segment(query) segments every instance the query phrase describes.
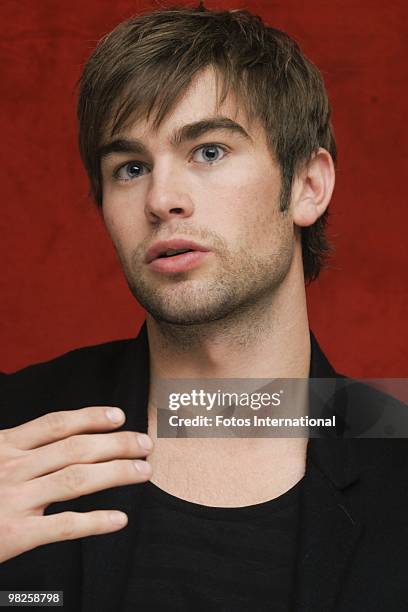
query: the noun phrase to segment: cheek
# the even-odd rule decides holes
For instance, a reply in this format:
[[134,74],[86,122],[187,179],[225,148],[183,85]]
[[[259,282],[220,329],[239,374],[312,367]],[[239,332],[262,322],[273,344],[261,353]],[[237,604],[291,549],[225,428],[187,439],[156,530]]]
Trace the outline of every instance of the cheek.
[[270,243],[272,236],[281,231],[284,219],[279,210],[280,182],[279,176],[272,173],[269,167],[269,175],[259,173],[251,175],[250,173],[237,175],[228,185],[224,184],[220,198],[224,205],[214,213],[217,218],[222,214],[224,218],[222,223],[231,238],[250,245],[257,244]]
[[118,252],[125,254],[135,247],[139,240],[140,225],[131,212],[129,207],[121,206],[117,203],[113,203],[104,199],[102,208],[104,221],[108,232]]
[[128,236],[133,236],[133,245],[137,244],[141,232],[144,231],[145,217],[143,208],[144,194],[140,189],[125,188],[123,189],[114,188],[108,181],[103,188],[103,199],[102,210],[105,223],[108,230],[114,242],[119,238],[122,241],[126,241]]

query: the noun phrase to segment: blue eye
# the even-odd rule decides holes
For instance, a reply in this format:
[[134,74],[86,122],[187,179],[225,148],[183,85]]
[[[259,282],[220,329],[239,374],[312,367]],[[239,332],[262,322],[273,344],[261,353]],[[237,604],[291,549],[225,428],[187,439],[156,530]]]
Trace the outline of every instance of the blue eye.
[[[226,150],[219,145],[208,144],[210,145],[204,145],[195,150],[193,154],[193,161],[203,161],[209,163],[219,161],[225,156]],[[200,157],[200,159],[197,159],[197,153]],[[223,154],[220,157],[220,151]]]
[[124,165],[119,168],[115,173],[115,178],[120,180],[127,181],[137,178],[143,175],[145,170],[146,170],[145,166],[141,163],[135,161],[131,161]]

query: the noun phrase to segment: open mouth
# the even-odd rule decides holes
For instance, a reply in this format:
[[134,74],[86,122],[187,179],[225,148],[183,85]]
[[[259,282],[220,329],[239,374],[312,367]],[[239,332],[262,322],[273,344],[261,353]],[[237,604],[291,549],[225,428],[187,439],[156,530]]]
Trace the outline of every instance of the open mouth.
[[162,250],[156,250],[156,255],[153,251],[150,256],[152,258],[148,262],[151,271],[161,274],[174,274],[187,272],[201,265],[211,253],[207,250],[201,250],[194,248],[167,248],[164,244]]
[[172,240],[162,241],[158,241],[147,250],[145,258],[145,263],[151,267],[151,269],[158,271],[184,271],[197,266],[209,253],[209,249],[204,246],[187,239],[179,238],[173,238]]

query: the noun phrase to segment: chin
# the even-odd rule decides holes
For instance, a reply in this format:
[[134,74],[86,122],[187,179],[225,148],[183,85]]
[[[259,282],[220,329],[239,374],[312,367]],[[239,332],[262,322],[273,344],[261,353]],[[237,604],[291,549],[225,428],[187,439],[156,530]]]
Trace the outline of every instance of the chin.
[[204,324],[221,319],[228,315],[231,309],[217,307],[215,308],[204,307],[196,308],[186,308],[185,304],[181,307],[177,308],[159,307],[150,303],[143,305],[146,310],[156,321],[176,325],[186,326]]
[[178,282],[172,287],[153,287],[139,278],[137,285],[132,278],[128,284],[134,297],[155,320],[176,325],[190,325],[210,322],[223,316],[231,309],[231,295],[210,283],[201,281]]
[[171,325],[181,326],[185,326],[204,325],[220,319],[224,318],[224,316],[213,316],[203,315],[199,316],[195,315],[184,315],[184,317],[182,313],[179,313],[175,316],[169,316],[168,314],[164,314],[150,313],[155,320],[160,323],[165,323]]
[[144,308],[156,321],[168,324],[185,326],[209,323],[223,318],[229,314],[233,308],[233,303],[229,297],[211,301],[209,299],[209,292],[208,290],[197,295],[185,295],[173,296],[173,300],[169,296],[149,295],[141,295],[140,291],[132,293],[134,296]]

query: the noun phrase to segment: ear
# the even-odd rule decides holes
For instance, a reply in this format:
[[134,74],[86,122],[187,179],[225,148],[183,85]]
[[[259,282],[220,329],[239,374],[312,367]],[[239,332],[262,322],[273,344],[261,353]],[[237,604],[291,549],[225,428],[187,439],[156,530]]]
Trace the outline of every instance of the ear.
[[325,212],[329,203],[333,192],[335,180],[335,175],[334,164],[331,156],[327,150],[319,148],[310,161],[298,172],[293,181],[291,203],[293,220],[296,226],[305,227],[313,225],[318,218]]

